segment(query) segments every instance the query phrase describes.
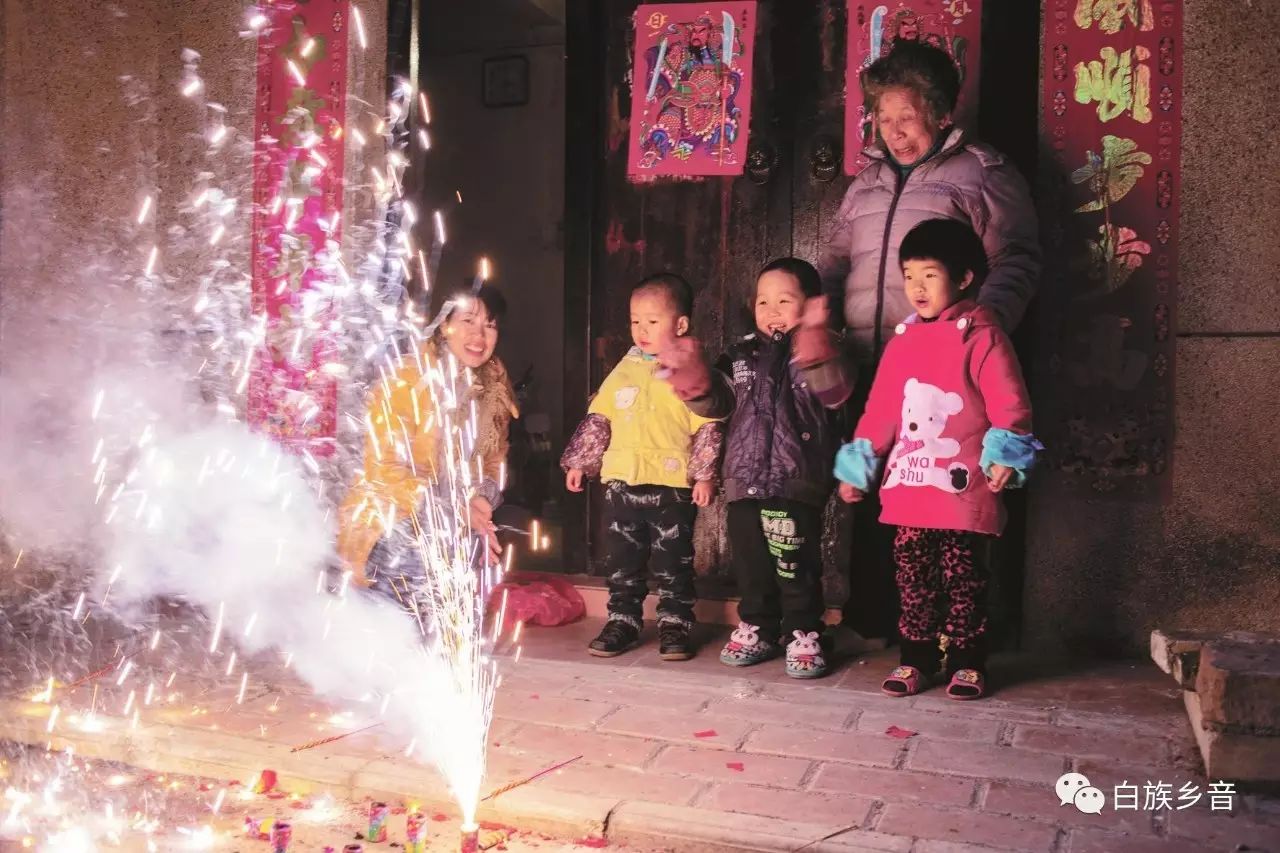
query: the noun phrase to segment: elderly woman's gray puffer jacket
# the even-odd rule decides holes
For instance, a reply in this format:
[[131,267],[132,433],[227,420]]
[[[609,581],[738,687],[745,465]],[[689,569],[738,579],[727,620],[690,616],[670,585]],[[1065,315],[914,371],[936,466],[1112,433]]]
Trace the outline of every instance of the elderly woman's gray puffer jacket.
[[970,223],[985,245],[990,269],[979,292],[978,302],[991,308],[1009,333],[1017,326],[1036,288],[1041,269],[1036,214],[1024,179],[1005,157],[985,144],[965,141],[963,130],[953,130],[936,154],[908,170],[900,170],[879,147],[866,152],[872,161],[849,185],[832,232],[817,264],[833,306],[843,303],[845,321],[853,353],[860,362],[878,357],[893,328],[913,313],[904,292],[897,252],[904,237],[916,224],[931,218],[948,218]]

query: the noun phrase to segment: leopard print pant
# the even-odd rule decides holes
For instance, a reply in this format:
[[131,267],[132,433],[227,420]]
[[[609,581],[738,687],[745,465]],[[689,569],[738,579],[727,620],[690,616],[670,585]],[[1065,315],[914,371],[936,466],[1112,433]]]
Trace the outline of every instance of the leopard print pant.
[[976,555],[980,545],[980,534],[962,531],[898,527],[893,546],[897,584],[901,601],[900,634],[906,640],[931,641],[944,633],[957,648],[971,646],[983,637],[987,627],[985,597],[988,581],[986,569]]

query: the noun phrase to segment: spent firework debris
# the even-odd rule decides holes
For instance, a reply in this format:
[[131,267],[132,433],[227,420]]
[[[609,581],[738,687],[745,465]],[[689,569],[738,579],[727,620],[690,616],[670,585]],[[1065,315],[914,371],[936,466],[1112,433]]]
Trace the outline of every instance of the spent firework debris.
[[537,772],[531,775],[506,784],[492,791],[481,801],[486,802],[512,790],[523,786],[563,768],[583,758],[583,755],[578,755]]
[[384,724],[380,722],[365,726],[355,730],[311,741],[291,748],[289,752],[294,753],[303,751],[338,741],[381,726]]

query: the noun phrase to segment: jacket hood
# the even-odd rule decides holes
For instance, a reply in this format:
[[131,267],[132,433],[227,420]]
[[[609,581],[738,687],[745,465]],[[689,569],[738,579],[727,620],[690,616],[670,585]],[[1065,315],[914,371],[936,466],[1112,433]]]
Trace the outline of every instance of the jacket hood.
[[[961,329],[966,331],[991,326],[1000,327],[1000,322],[996,314],[990,309],[972,300],[961,300],[943,311],[933,323],[955,323]],[[913,312],[898,328],[898,332],[902,333],[907,325],[922,324],[927,323]]]

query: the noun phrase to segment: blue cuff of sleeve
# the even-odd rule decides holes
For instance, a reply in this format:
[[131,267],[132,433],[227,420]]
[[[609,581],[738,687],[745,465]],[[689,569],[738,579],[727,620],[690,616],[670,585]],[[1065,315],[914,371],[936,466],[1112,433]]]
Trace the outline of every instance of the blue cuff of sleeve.
[[1028,472],[1035,466],[1038,453],[1044,450],[1043,445],[1032,435],[1021,435],[1004,429],[990,428],[983,438],[983,449],[980,459],[980,467],[989,478],[992,464],[1000,464],[1015,470],[1007,485],[1011,488],[1020,488],[1026,484]]
[[867,492],[875,488],[878,484],[881,465],[881,461],[875,453],[869,439],[859,438],[840,447],[836,457],[834,474],[840,481],[848,483],[860,491]]

